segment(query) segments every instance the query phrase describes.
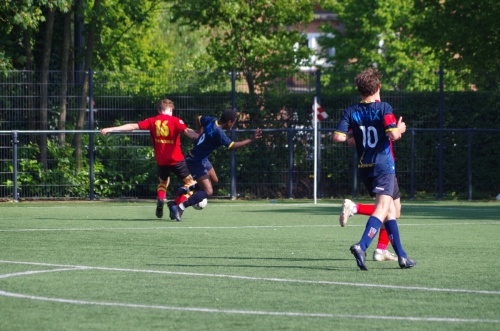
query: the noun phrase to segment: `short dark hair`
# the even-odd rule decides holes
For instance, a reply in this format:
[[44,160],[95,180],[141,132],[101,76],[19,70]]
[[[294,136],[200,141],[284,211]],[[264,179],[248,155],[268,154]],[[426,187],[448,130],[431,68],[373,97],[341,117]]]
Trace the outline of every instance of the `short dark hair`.
[[230,109],[226,109],[222,114],[220,117],[219,122],[222,123],[226,123],[230,121],[235,121],[237,117],[237,113],[234,111]]
[[358,90],[361,94],[364,97],[372,95],[376,93],[381,83],[380,82],[381,75],[379,73],[376,68],[369,68],[356,76],[355,81]]

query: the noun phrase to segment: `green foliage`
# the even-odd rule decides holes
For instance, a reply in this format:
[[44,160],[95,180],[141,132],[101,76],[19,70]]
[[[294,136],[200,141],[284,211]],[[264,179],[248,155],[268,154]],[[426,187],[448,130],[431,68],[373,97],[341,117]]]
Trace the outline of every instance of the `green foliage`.
[[[418,38],[422,33],[444,36],[439,29],[432,29],[420,15],[415,15],[414,0],[379,0],[374,1],[364,0],[360,1],[325,1],[324,8],[338,14],[338,19],[343,26],[340,30],[331,26],[323,26],[323,32],[330,34],[318,40],[324,49],[334,48],[336,53],[332,56],[325,55],[332,67],[326,70],[322,81],[328,86],[345,86],[347,91],[354,83],[342,75],[345,71],[357,73],[371,66],[377,67],[386,74],[384,78],[384,89],[415,91],[431,90],[435,89],[436,73],[440,66],[445,63],[439,55],[440,51],[434,44],[423,38]],[[459,86],[463,91],[471,88],[471,81],[465,80],[462,67],[456,66],[447,70],[448,80],[455,82],[449,86]],[[447,48],[442,43],[441,48]]]
[[133,71],[167,70],[171,70],[170,61],[173,57],[173,51],[162,39],[158,27],[158,20],[162,7],[161,2],[152,0],[129,0],[127,1],[107,1],[102,4],[105,16],[101,18],[100,43],[96,50],[96,68],[103,70]]
[[[147,145],[149,137],[146,137],[146,144],[144,144],[144,137],[136,137],[132,135],[112,135],[108,136],[99,136],[99,147],[95,154],[102,164],[101,167],[95,169],[95,190],[96,194],[102,197],[118,197],[128,195],[131,193],[139,191],[142,186],[157,182],[156,167],[153,149]],[[148,196],[154,195],[154,191],[147,191],[141,192],[135,194]],[[140,144],[147,147],[137,147],[138,143],[137,139],[143,140]]]
[[470,70],[472,88],[498,90],[500,86],[498,78],[500,71],[500,50],[498,46],[500,42],[500,30],[497,19],[500,15],[500,3],[494,0],[476,1],[446,0],[447,1],[417,0],[410,16],[414,18],[416,23],[414,31],[416,37],[420,38],[437,56],[441,64],[462,73],[466,70]]
[[[255,91],[256,86],[273,79],[277,70],[282,70],[287,68],[294,69],[309,58],[310,52],[304,44],[305,36],[298,30],[301,23],[309,23],[312,19],[313,2],[303,0],[281,0],[277,1],[257,0],[250,1],[236,0],[227,1],[213,0],[201,2],[197,0],[173,0],[172,12],[174,20],[184,19],[186,24],[205,29],[211,36],[207,51],[216,61],[219,69],[226,72],[235,69],[242,72],[251,93]],[[297,29],[288,29],[294,25]]]

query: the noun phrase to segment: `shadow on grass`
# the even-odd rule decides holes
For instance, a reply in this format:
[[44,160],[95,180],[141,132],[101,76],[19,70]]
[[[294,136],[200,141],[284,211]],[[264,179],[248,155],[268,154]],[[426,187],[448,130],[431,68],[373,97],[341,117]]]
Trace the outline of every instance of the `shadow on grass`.
[[[483,220],[500,221],[500,204],[488,206],[472,204],[468,206],[459,205],[455,206],[451,205],[430,205],[426,204],[418,205],[406,205],[403,201],[402,206],[402,213],[404,218],[420,217],[436,219],[459,220]],[[297,208],[255,209],[257,208],[241,211],[247,213],[259,213],[286,214],[290,213],[295,214],[314,215],[318,216],[327,215],[339,215],[341,212],[341,208],[337,206],[305,206],[299,209]]]
[[134,218],[126,219],[128,218],[82,218],[54,217],[37,217],[36,220],[54,220],[59,219],[57,220],[78,221],[100,221],[123,222],[144,222],[167,223],[180,223],[176,221],[168,219],[160,219],[152,217],[150,218],[144,218],[140,219]]
[[[176,267],[197,268],[204,267],[227,268],[252,268],[275,269],[299,269],[303,270],[306,269],[310,270],[343,271],[352,269],[354,271],[359,271],[354,259],[345,259],[341,258],[337,259],[300,258],[265,258],[243,257],[210,257],[204,256],[202,257],[179,257],[185,259],[200,259],[221,260],[225,261],[230,260],[240,260],[257,261],[262,260],[266,261],[287,262],[295,262],[298,264],[290,265],[269,265],[247,264],[182,264],[176,263],[146,264],[147,266],[158,267]],[[347,267],[329,266],[304,266],[299,264],[303,262],[325,262],[329,264],[333,264],[340,261],[352,261],[352,267],[348,266]],[[399,266],[395,262],[394,264],[388,263],[384,263],[380,264],[378,262],[376,267],[370,266],[372,270],[385,269],[391,269],[400,270]]]

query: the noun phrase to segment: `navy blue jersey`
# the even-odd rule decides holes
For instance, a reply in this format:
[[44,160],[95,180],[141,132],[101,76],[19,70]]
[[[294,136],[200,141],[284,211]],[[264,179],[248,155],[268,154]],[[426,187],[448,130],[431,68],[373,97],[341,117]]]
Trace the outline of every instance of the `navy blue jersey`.
[[377,176],[383,174],[395,174],[395,165],[393,156],[391,150],[390,141],[386,133],[392,130],[397,130],[397,125],[392,108],[388,103],[382,102],[372,102],[370,103],[361,103],[348,107],[344,112],[339,122],[336,133],[343,134],[347,134],[349,130],[352,130],[356,145],[358,156],[358,169],[372,172],[371,176]]
[[228,138],[224,131],[218,126],[217,118],[213,117],[205,116],[201,116],[199,119],[201,126],[203,130],[202,134],[196,139],[195,145],[191,150],[188,157],[192,160],[196,161],[200,161],[206,158],[216,149],[221,146],[225,146],[230,149],[234,142]]

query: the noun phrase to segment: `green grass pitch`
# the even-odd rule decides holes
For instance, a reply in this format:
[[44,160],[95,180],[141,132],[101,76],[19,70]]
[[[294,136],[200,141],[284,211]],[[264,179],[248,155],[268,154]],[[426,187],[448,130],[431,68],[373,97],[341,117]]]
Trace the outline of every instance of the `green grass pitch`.
[[403,202],[402,216],[399,222],[403,245],[409,256],[417,260],[417,267],[407,270],[400,269],[396,262],[375,262],[370,259],[376,242],[368,249],[367,272],[360,271],[349,251],[350,245],[358,241],[363,231],[367,217],[360,215],[353,216],[343,229],[338,224],[341,200],[320,201],[316,206],[309,201],[209,201],[207,208],[201,211],[187,209],[180,223],[168,220],[168,210],[163,220],[155,219],[155,202],[25,202],[0,204],[0,330],[321,330],[500,330],[500,202]]

